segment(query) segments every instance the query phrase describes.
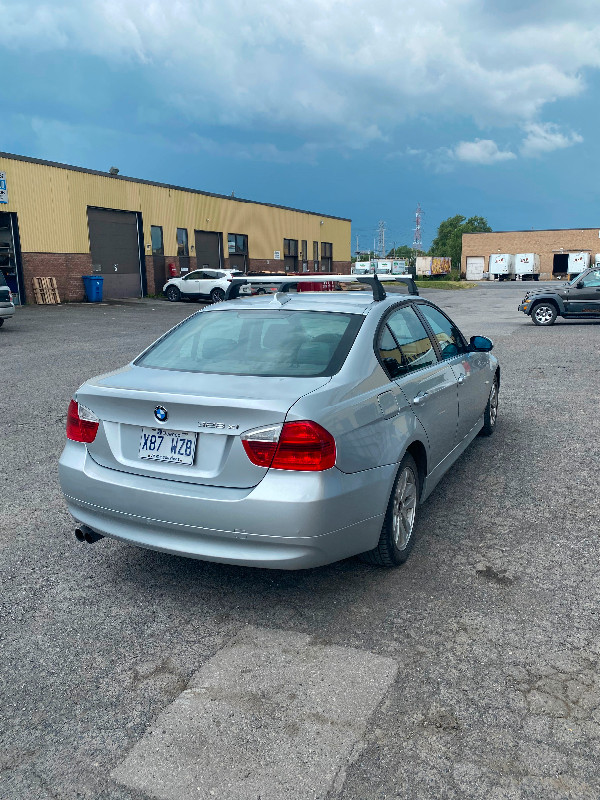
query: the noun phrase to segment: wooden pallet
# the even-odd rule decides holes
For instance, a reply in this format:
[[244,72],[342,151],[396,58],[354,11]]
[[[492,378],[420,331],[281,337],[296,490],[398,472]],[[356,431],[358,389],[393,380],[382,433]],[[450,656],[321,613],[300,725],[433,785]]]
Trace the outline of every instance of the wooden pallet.
[[33,289],[35,300],[37,304],[58,304],[61,302],[57,288],[56,279],[53,277],[35,277],[32,279],[33,285]]

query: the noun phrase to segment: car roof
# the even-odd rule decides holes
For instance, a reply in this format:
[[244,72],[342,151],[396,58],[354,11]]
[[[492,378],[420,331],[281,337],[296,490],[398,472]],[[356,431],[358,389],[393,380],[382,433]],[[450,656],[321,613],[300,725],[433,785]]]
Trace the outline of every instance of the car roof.
[[284,308],[288,310],[299,310],[322,311],[359,314],[365,315],[376,308],[384,309],[399,302],[416,300],[415,296],[402,294],[396,292],[388,294],[383,301],[374,301],[370,289],[345,292],[332,292],[328,291],[312,292],[286,293],[286,301],[281,305],[274,295],[255,295],[251,297],[236,299],[206,307],[202,312],[246,308],[269,309]]

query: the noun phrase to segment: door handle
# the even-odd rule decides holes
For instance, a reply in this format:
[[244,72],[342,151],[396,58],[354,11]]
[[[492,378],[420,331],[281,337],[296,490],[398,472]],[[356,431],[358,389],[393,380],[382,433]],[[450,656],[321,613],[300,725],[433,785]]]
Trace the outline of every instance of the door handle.
[[428,396],[428,392],[424,391],[426,392],[421,392],[415,396],[413,401],[415,405],[419,405],[423,404],[423,403]]
[[465,374],[461,374],[458,378],[457,380],[458,384],[463,384],[464,382],[466,377]]

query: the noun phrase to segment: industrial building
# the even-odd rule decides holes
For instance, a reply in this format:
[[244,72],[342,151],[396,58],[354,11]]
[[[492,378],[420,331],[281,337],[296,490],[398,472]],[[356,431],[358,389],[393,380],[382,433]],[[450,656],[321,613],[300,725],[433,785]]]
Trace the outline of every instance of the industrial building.
[[32,277],[55,277],[61,300],[80,301],[84,299],[82,275],[103,275],[104,298],[140,297],[159,293],[168,276],[203,268],[234,268],[247,271],[350,273],[351,223],[350,219],[122,176],[113,168],[107,173],[0,152],[0,266],[18,302],[32,301]]
[[462,249],[461,272],[462,276],[472,280],[487,279],[490,273],[490,259],[498,254],[528,254],[539,257],[539,280],[562,279],[600,260],[600,230],[596,228],[579,229],[505,231],[485,233],[468,233],[462,235]]

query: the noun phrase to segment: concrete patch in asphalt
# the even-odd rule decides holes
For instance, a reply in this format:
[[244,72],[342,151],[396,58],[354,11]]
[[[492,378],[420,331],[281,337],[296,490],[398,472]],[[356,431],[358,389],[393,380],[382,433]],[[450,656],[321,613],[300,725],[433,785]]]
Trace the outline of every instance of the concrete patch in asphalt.
[[188,800],[217,797],[221,800],[317,800],[340,786],[347,766],[358,753],[367,722],[396,677],[397,663],[392,659],[356,649],[321,644],[313,637],[293,632],[248,628],[227,647],[217,653],[192,678],[188,686],[158,718],[122,764],[113,773],[114,780],[163,800]]

